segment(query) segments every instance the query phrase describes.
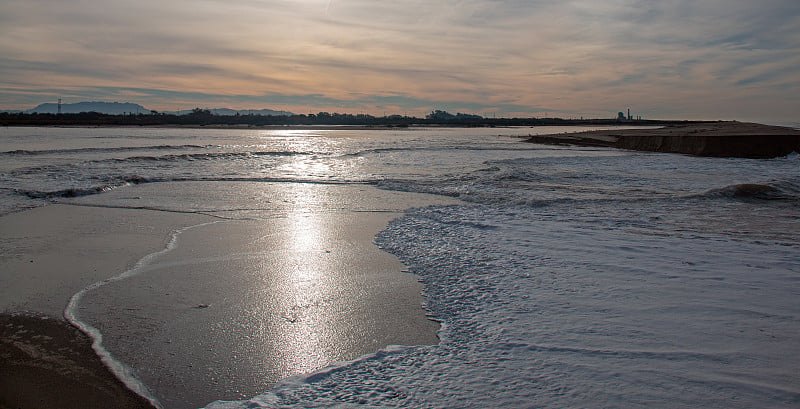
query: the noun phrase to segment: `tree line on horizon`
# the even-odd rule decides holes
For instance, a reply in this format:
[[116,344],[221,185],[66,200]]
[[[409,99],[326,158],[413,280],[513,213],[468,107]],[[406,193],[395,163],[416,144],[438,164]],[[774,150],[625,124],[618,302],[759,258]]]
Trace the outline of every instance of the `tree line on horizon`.
[[408,127],[413,126],[454,126],[467,127],[569,125],[612,125],[619,124],[656,125],[673,123],[677,121],[643,120],[628,120],[619,118],[605,119],[520,118],[488,118],[477,115],[460,113],[452,114],[446,111],[434,110],[423,118],[402,115],[375,116],[367,114],[353,114],[320,112],[316,114],[270,115],[249,114],[245,115],[217,115],[206,109],[194,108],[191,113],[181,115],[154,111],[146,113],[116,115],[91,112],[54,114],[50,113],[0,113],[0,125],[5,126],[149,126],[165,125],[186,126],[192,125],[201,126],[215,125],[222,126],[306,126],[316,125]]

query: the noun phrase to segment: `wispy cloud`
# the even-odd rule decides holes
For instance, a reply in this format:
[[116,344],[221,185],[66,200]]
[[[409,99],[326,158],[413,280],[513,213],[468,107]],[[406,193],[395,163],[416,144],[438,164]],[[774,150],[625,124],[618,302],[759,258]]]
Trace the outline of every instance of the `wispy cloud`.
[[82,0],[67,4],[52,0],[9,0],[0,4],[0,106],[39,103],[43,90],[89,98],[117,98],[127,90],[148,90],[141,95],[128,94],[157,109],[184,103],[276,106],[293,109],[354,109],[377,112],[387,109],[415,110],[441,106],[455,106],[476,111],[524,112],[612,113],[627,106],[641,107],[649,115],[732,117],[767,115],[791,116],[800,111],[793,96],[800,93],[800,2],[783,0],[768,0],[758,3],[741,0],[668,1],[638,0],[593,1],[585,0],[446,0],[442,1],[400,0],[389,2],[350,0],[137,1],[133,2]]

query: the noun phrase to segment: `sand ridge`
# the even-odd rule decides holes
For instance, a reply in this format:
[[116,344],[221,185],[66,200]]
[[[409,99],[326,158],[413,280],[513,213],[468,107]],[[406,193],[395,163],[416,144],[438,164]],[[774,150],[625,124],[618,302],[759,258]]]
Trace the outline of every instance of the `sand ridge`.
[[800,131],[791,128],[753,123],[745,123],[732,121],[695,124],[674,125],[653,129],[616,129],[563,134],[555,134],[531,136],[527,141],[532,143],[606,147],[653,152],[678,153],[699,156],[756,158],[771,158],[784,156],[794,151],[800,151]]

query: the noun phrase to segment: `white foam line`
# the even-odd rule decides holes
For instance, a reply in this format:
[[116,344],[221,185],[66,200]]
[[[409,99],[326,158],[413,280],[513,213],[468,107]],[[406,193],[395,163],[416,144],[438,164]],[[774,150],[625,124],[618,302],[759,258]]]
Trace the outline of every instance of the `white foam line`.
[[188,230],[221,222],[214,221],[186,227],[173,231],[169,241],[164,249],[147,255],[141,259],[131,268],[116,276],[93,283],[73,295],[64,311],[64,316],[67,321],[92,339],[92,348],[106,367],[132,391],[148,400],[155,408],[162,408],[159,402],[149,391],[145,385],[134,376],[130,368],[123,363],[115,359],[102,345],[102,334],[98,329],[80,320],[76,315],[79,303],[82,297],[87,293],[108,284],[123,280],[139,274],[142,269],[158,257],[171,251],[177,247],[177,240],[179,235]]

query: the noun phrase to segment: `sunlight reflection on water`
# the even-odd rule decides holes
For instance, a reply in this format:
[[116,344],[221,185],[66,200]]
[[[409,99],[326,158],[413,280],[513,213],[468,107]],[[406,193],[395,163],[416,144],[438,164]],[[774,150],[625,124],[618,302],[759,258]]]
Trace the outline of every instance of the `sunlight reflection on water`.
[[320,366],[330,362],[330,358],[322,344],[322,339],[339,344],[338,340],[329,339],[338,331],[329,331],[327,327],[330,321],[329,311],[319,308],[329,296],[331,289],[326,287],[328,280],[323,278],[330,269],[322,247],[329,239],[331,233],[313,210],[313,203],[320,199],[314,193],[312,186],[304,184],[292,184],[287,191],[292,203],[287,216],[288,229],[285,240],[286,249],[290,255],[287,259],[291,265],[284,274],[280,274],[278,278],[281,282],[274,287],[280,291],[279,300],[283,320],[276,342],[278,346],[277,350],[287,355],[284,359],[285,371],[293,373]]

